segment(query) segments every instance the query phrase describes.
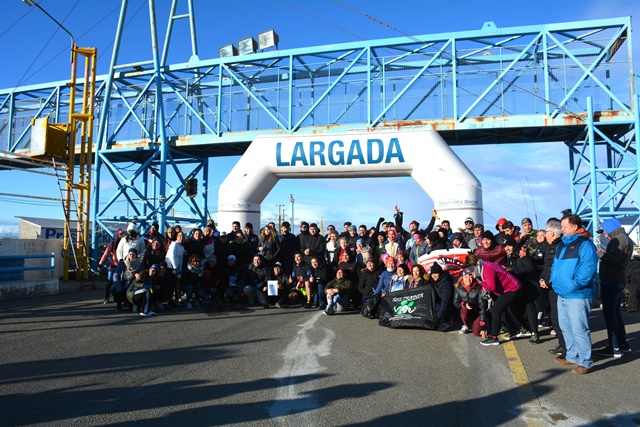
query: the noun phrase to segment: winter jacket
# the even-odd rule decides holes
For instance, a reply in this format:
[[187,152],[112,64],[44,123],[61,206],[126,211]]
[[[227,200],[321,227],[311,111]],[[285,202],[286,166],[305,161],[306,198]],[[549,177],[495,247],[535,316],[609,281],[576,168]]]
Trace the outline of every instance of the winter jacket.
[[506,266],[506,253],[503,244],[497,244],[490,249],[486,249],[482,246],[478,247],[473,253],[479,258],[485,261],[496,263],[502,266],[502,267]]
[[568,236],[563,236],[561,242],[557,248],[554,261],[552,266],[551,279],[554,291],[561,297],[571,299],[584,299],[593,298],[595,293],[594,277],[597,269],[597,250],[593,242],[581,234],[576,234]]
[[600,259],[599,272],[599,277],[601,282],[625,282],[625,271],[628,264],[632,257],[634,243],[625,232],[624,228],[620,227],[609,233],[610,240],[604,253],[597,252]]
[[428,282],[433,285],[439,300],[435,314],[437,321],[443,321],[449,319],[453,314],[453,301],[454,293],[453,278],[447,271],[443,271],[440,275],[437,281],[433,280],[433,276]]
[[373,294],[380,294],[384,293],[385,294],[389,292],[389,288],[392,278],[396,273],[395,269],[391,272],[385,269],[380,275],[377,286]]
[[258,252],[269,264],[271,264],[276,261],[280,251],[280,243],[277,237],[272,240],[267,239],[259,241],[258,246],[264,248]]
[[544,263],[541,274],[540,279],[543,279],[549,287],[553,288],[553,284],[551,281],[551,271],[558,245],[560,244],[562,240],[560,236],[553,240],[551,244],[546,243],[545,247],[544,258]]
[[360,273],[360,277],[358,285],[358,290],[363,296],[367,296],[372,294],[376,288],[380,277],[380,271],[376,270],[370,271],[367,269],[363,269]]
[[117,247],[116,254],[118,260],[124,259],[129,252],[131,248],[135,248],[139,255],[144,251],[145,247],[144,239],[140,235],[134,239],[130,238],[127,233],[123,234]]
[[481,276],[482,277],[481,286],[487,290],[498,296],[508,292],[513,292],[517,291],[521,288],[521,284],[515,276],[504,269],[503,267],[496,263],[485,261],[480,264]]
[[482,287],[478,284],[476,284],[467,290],[462,283],[457,286],[454,289],[453,305],[459,310],[461,309],[461,304],[464,303],[469,304],[473,309],[477,311],[481,322],[487,323],[486,308],[486,304],[481,304],[481,296]]
[[115,234],[115,237],[113,241],[109,243],[99,262],[100,266],[104,265],[108,262],[107,266],[108,270],[115,269],[118,265],[119,260],[117,256],[117,249],[120,241],[122,237],[125,232],[123,229],[118,229]]
[[325,289],[337,289],[340,295],[346,295],[350,293],[353,286],[352,282],[346,278],[339,279],[335,278],[330,281]]
[[185,250],[182,244],[181,244],[176,241],[173,241],[170,246],[165,259],[169,270],[176,270],[176,274],[181,274],[183,269],[184,260],[185,254]]

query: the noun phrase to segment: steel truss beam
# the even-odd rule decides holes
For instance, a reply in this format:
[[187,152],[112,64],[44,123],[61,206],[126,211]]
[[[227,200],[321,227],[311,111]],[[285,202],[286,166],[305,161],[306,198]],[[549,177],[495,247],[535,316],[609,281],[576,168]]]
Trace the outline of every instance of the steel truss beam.
[[[155,214],[164,227],[174,199],[167,191],[181,192],[181,181],[170,185],[168,168],[179,179],[174,167],[180,161],[192,162],[196,170],[206,157],[241,154],[258,135],[321,132],[330,133],[363,128],[434,126],[451,145],[495,143],[565,141],[571,152],[571,184],[575,211],[593,218],[604,215],[640,212],[636,183],[638,175],[635,144],[638,124],[629,17],[499,29],[489,22],[481,30],[376,40],[258,53],[249,55],[201,60],[197,55],[193,1],[188,0],[188,14],[177,15],[177,0],[173,1],[162,53],[154,42],[153,59],[119,66],[117,60],[128,1],[123,0],[109,74],[98,79],[101,94],[96,165],[96,183],[100,176],[102,162],[126,189],[131,181],[157,179],[157,203],[151,203],[147,190],[120,194],[140,217],[151,219]],[[64,82],[0,91],[0,148],[17,151],[29,149],[28,135],[22,136],[31,117],[57,111],[67,101]],[[173,18],[189,17],[192,49],[188,62],[167,64]],[[115,165],[133,161],[140,170],[124,180]],[[155,1],[149,0],[150,28],[155,41]],[[99,201],[98,189],[94,211],[109,216]],[[601,148],[604,152],[606,166],[599,166]],[[592,164],[596,166],[587,173],[584,168]],[[593,112],[586,107],[590,97]],[[601,187],[606,180],[607,190],[592,188]],[[155,171],[148,175],[143,166]]]

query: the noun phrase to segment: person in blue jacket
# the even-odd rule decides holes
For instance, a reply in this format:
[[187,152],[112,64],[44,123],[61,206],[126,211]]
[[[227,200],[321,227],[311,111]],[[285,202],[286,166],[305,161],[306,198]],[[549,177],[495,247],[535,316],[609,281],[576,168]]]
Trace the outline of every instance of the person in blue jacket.
[[595,277],[598,259],[596,246],[589,238],[589,234],[582,226],[582,222],[579,216],[571,214],[563,216],[561,223],[562,239],[557,248],[551,272],[551,282],[554,290],[558,296],[558,310],[559,324],[565,340],[566,348],[566,359],[556,359],[556,364],[573,366],[572,373],[582,375],[591,372],[592,364],[592,348],[589,323],[589,319],[595,290]]

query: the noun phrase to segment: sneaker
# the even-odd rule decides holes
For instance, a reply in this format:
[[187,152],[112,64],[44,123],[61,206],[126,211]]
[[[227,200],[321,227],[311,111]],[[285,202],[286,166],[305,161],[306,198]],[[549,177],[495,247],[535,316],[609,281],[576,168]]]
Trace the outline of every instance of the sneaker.
[[629,346],[630,345],[626,345],[624,346],[620,346],[620,351],[623,353],[631,353],[632,351]]
[[304,307],[306,309],[310,309],[314,308],[311,302],[307,302]]
[[190,310],[191,309],[193,308],[193,304],[192,306],[191,302],[187,302],[185,305],[185,308]]
[[446,331],[449,327],[449,324],[445,322],[441,322],[443,323],[440,323],[437,329],[437,330],[442,332]]
[[622,352],[619,348],[613,348],[609,346],[605,346],[607,347],[593,351],[595,353],[601,356],[608,357],[613,357],[618,358],[622,357],[623,353]]
[[103,304],[108,304],[109,302],[109,298],[105,298],[103,301]]
[[511,331],[505,334],[507,335],[504,336],[504,340],[509,341],[518,337],[519,336],[519,332],[517,331]]
[[519,337],[530,337],[533,335],[532,332],[529,331],[524,328],[521,328],[518,332],[516,336]]
[[266,309],[270,308],[270,303],[266,300],[265,300],[262,305],[263,305],[263,308]]
[[499,334],[503,334],[509,332],[509,330],[506,326],[502,326],[500,329]]
[[149,317],[155,315],[155,312],[151,311],[147,312],[149,313],[140,312],[140,315],[145,317]]
[[490,337],[481,342],[481,345],[489,346],[490,345],[499,345],[500,343],[500,342],[497,337]]
[[578,365],[572,369],[571,373],[580,375],[584,375],[590,373],[591,371],[591,369]]
[[549,352],[550,354],[561,355],[564,353],[564,349],[562,346],[558,346],[554,348],[549,350]]
[[530,340],[529,338],[529,343],[532,344],[539,344],[540,342],[540,340],[538,334],[532,334]]
[[556,332],[553,328],[550,333],[551,334],[549,335],[556,336]]
[[139,312],[138,311],[138,307],[137,305],[133,305],[132,310],[135,313]]
[[280,302],[276,302],[275,305],[276,308],[281,309],[282,307],[281,303]]
[[335,314],[335,311],[333,306],[329,305],[324,311],[325,314],[331,315]]
[[467,325],[463,325],[460,330],[459,332],[460,334],[464,334],[469,333],[469,327]]

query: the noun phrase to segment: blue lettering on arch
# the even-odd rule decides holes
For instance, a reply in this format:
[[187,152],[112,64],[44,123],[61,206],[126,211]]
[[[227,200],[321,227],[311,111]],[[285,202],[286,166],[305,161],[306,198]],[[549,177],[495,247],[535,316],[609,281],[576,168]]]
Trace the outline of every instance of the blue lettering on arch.
[[399,143],[398,138],[392,138],[389,145],[389,149],[386,156],[385,163],[390,163],[392,158],[397,158],[399,163],[404,163],[404,159]]
[[303,162],[301,163],[305,166],[309,166],[308,161],[305,155],[304,148],[302,142],[296,142],[296,143],[293,150],[291,161],[291,166],[295,166],[298,161]]
[[277,142],[276,147],[276,164],[278,167],[285,166],[290,166],[290,163],[284,162],[282,161],[281,156],[281,148],[282,144],[281,142]]
[[[344,151],[340,150],[341,151],[336,151],[336,145],[340,149],[344,148],[344,144],[341,140],[336,140],[329,143],[328,152],[328,159],[330,164],[335,165],[344,165]],[[337,155],[337,160],[335,159]]]
[[355,159],[359,160],[360,164],[365,164],[365,160],[362,151],[359,140],[352,140],[347,160],[347,165],[351,165]]
[[[369,139],[367,142],[368,148],[367,159],[367,163],[372,164],[376,164],[381,162],[383,158],[384,154],[384,149],[383,142],[379,139]],[[377,146],[377,150],[378,156],[374,160],[373,154],[374,146],[374,142]]]
[[315,157],[318,156],[320,165],[325,166],[326,164],[324,154],[325,146],[324,142],[320,141],[311,141],[310,146],[309,160],[311,165],[314,166],[315,164]]

